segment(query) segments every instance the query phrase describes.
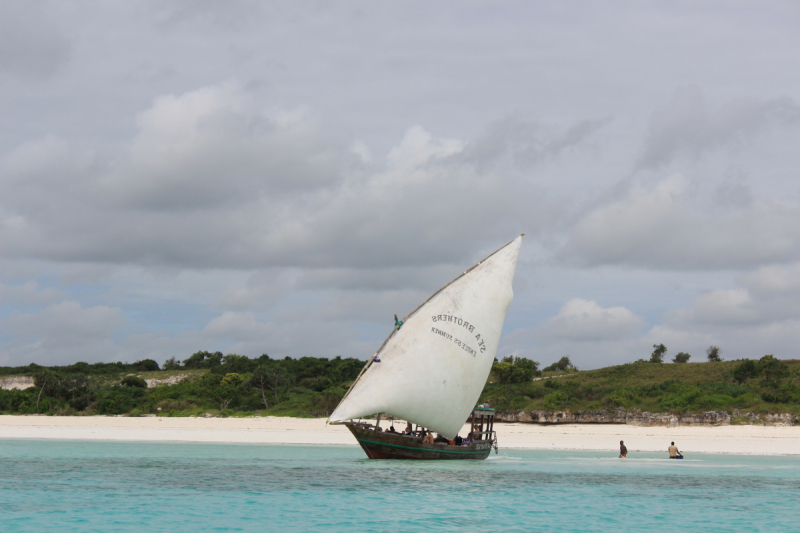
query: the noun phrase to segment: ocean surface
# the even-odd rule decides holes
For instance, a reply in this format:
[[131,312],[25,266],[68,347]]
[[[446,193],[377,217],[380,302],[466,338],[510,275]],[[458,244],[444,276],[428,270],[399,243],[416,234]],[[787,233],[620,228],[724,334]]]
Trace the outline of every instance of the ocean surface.
[[303,446],[0,440],[0,531],[70,531],[320,531],[329,532],[376,531],[552,531],[556,532],[683,531],[800,531],[800,456],[771,457],[697,454],[680,461],[665,459],[666,454],[631,453],[626,461],[617,458],[615,452],[527,451],[506,449],[484,461],[419,462],[367,460],[360,448],[340,446]]

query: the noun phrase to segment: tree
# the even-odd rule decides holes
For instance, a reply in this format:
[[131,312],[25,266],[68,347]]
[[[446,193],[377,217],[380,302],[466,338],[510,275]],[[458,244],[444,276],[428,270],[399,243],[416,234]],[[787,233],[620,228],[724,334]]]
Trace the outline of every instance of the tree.
[[543,369],[543,371],[551,372],[552,371],[563,371],[578,370],[571,362],[568,356],[564,356],[558,361]]
[[200,351],[193,354],[190,357],[183,361],[185,368],[211,368],[220,364],[223,356],[222,352],[216,352],[212,353],[205,351]]
[[278,401],[278,391],[292,381],[292,376],[280,367],[273,366],[266,368],[265,377],[267,388],[274,393],[276,404]]
[[719,347],[711,345],[706,351],[708,360],[710,362],[721,362],[722,360],[719,355],[721,351]]
[[166,370],[177,370],[181,368],[181,364],[179,360],[177,360],[175,356],[174,356],[164,362],[163,369]]
[[663,344],[654,345],[653,346],[654,350],[651,355],[650,362],[653,363],[663,363],[663,359],[667,351],[667,347]]
[[231,354],[226,355],[220,358],[219,364],[216,363],[216,354],[212,354],[208,359],[209,363],[212,367],[212,372],[224,375],[230,373],[237,373],[242,374],[249,373],[257,364],[255,360],[251,360],[246,356]]
[[493,364],[492,369],[500,384],[509,384],[530,382],[534,376],[541,374],[538,370],[539,363],[525,358],[507,356],[500,362]]
[[766,355],[758,361],[757,366],[759,373],[764,375],[764,381],[770,384],[775,383],[789,375],[789,367],[785,363],[771,355]]
[[239,394],[241,390],[241,385],[245,382],[245,378],[241,374],[235,373],[227,373],[222,379],[220,383],[221,401],[220,411],[224,411],[233,400],[238,400]]
[[687,353],[683,352],[680,352],[672,359],[673,363],[687,363],[691,357],[691,355]]
[[62,377],[57,373],[43,368],[34,375],[34,384],[39,390],[37,397],[36,408],[38,413],[40,399],[43,393],[46,392],[46,396],[51,396],[56,397],[58,394],[59,385]]
[[733,375],[734,380],[743,385],[747,379],[756,377],[760,374],[760,370],[756,362],[748,359],[745,359],[734,368]]
[[248,383],[249,387],[259,391],[265,408],[269,408],[269,406],[265,396],[265,391],[269,389],[268,380],[268,368],[264,366],[259,366],[254,371]]

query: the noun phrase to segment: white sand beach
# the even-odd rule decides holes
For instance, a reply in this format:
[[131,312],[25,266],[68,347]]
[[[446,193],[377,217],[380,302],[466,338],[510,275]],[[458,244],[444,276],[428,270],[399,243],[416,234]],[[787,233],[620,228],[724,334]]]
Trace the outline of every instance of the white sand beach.
[[[101,416],[79,417],[16,416],[0,416],[0,439],[56,439],[181,442],[343,445],[356,445],[355,440],[344,426],[326,425],[324,419],[266,417],[262,418],[226,418],[111,417]],[[665,451],[670,441],[675,441],[679,448],[686,453],[722,453],[772,455],[800,455],[800,427],[768,426],[680,427],[676,428],[617,425],[557,425],[545,426],[529,424],[497,423],[496,427],[500,448],[571,450],[618,450],[619,440],[624,440],[630,452],[646,452]]]

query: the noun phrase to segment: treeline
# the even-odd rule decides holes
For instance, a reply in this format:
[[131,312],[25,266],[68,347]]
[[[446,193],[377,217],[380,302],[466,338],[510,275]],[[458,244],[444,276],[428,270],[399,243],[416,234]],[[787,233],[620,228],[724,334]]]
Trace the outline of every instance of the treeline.
[[[333,359],[307,357],[273,360],[267,354],[254,359],[234,354],[223,355],[219,352],[198,352],[181,362],[170,358],[161,370],[155,361],[149,359],[131,364],[107,363],[44,367],[36,365],[0,369],[2,375],[33,375],[34,386],[21,390],[0,390],[0,411],[27,414],[43,413],[64,415],[75,414],[140,414],[159,413],[177,416],[199,414],[208,411],[225,415],[259,410],[301,415],[327,414],[336,406],[364,365],[364,360],[337,357]],[[155,384],[169,376],[180,378],[178,383],[149,386],[140,373]]]
[[[710,350],[708,363],[661,364],[665,350],[656,344],[656,360],[640,360],[634,363],[575,373],[567,357],[561,360],[560,368],[546,367],[544,377],[537,380],[516,379],[518,375],[508,371],[496,372],[503,363],[496,363],[480,399],[502,410],[558,410],[585,411],[620,408],[639,409],[652,412],[693,413],[716,410],[769,413],[800,413],[800,361],[783,361],[770,354],[754,360],[721,361],[718,348]],[[512,367],[518,362],[512,358],[507,364]],[[525,361],[522,365],[533,366]]]
[[47,370],[64,374],[82,374],[90,376],[101,376],[125,373],[137,372],[156,371],[160,369],[158,363],[150,358],[130,364],[118,362],[114,363],[99,363],[89,364],[84,362],[80,362],[70,365],[45,367],[35,364],[31,364],[26,366],[10,367],[0,367],[0,376],[25,375],[33,375],[43,370]]
[[[0,375],[33,375],[34,386],[23,390],[0,390],[0,412],[35,414],[157,414],[173,416],[201,415],[206,412],[226,416],[255,413],[286,416],[325,416],[335,408],[365,363],[354,358],[326,358],[272,359],[266,354],[254,359],[234,354],[200,351],[181,361],[172,358],[161,365],[150,359],[131,363],[77,363],[66,366],[43,367],[36,365],[0,368]],[[537,361],[511,356],[495,361],[480,400],[502,410],[594,410],[623,408],[657,412],[689,413],[711,410],[800,413],[800,361],[783,361],[769,355],[754,360],[722,361],[718,347],[708,349],[708,363],[687,363],[688,358],[675,356],[680,364],[663,364],[666,347],[656,344],[651,359],[589,371],[579,371],[566,356],[542,369]]]

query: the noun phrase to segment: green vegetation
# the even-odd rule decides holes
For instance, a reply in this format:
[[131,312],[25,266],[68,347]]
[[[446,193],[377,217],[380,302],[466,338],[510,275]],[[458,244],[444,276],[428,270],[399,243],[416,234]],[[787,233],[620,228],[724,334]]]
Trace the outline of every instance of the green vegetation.
[[680,352],[672,359],[673,363],[688,363],[688,362],[691,357],[691,355],[687,353],[683,352]]
[[[759,413],[800,413],[800,360],[781,361],[768,354],[758,360],[726,361],[716,360],[712,363],[655,364],[642,360],[633,363],[588,371],[550,371],[552,366],[545,369],[543,377],[530,382],[511,384],[501,382],[494,370],[479,400],[502,410],[562,410],[581,411],[623,408],[654,412],[695,413],[712,410],[738,410]],[[666,352],[664,345],[655,345],[654,358],[659,360]]]
[[712,345],[706,350],[708,362],[721,362],[722,360],[720,356],[720,352],[721,352],[720,348]]
[[[199,351],[181,362],[172,357],[161,368],[152,359],[133,363],[77,363],[69,366],[0,368],[0,376],[21,375],[33,376],[34,386],[24,390],[0,390],[0,413],[79,415],[83,414],[189,416],[211,413],[222,416],[248,416],[257,414],[282,416],[326,416],[334,409],[365,364],[358,359],[290,358],[275,360],[266,355],[256,358]],[[685,413],[718,410],[800,414],[800,361],[782,361],[769,354],[757,360],[722,361],[717,347],[708,348],[710,363],[688,363],[690,355],[680,352],[672,360],[681,364],[661,364],[667,348],[662,344],[654,346],[653,362],[641,360],[634,363],[581,372],[565,357],[540,371],[538,362],[510,355],[495,363],[480,399],[501,410],[566,410],[579,411],[624,408],[655,412]]]
[[[76,414],[141,415],[192,416],[208,412],[225,416],[239,416],[257,411],[262,414],[290,416],[326,416],[339,402],[364,365],[363,361],[338,357],[331,359],[306,357],[297,359],[272,360],[267,354],[255,359],[233,354],[198,352],[181,362],[172,358],[164,364],[164,370],[153,360],[139,361],[133,364],[113,363],[83,364],[55,367],[0,367],[0,376],[25,375],[34,377],[34,386],[23,390],[0,390],[0,412],[28,414],[44,413],[65,415]],[[145,380],[156,380],[150,388]]]
[[653,363],[663,363],[663,359],[665,354],[666,354],[667,350],[666,346],[663,343],[658,345],[653,345],[654,350],[651,355],[650,362]]

